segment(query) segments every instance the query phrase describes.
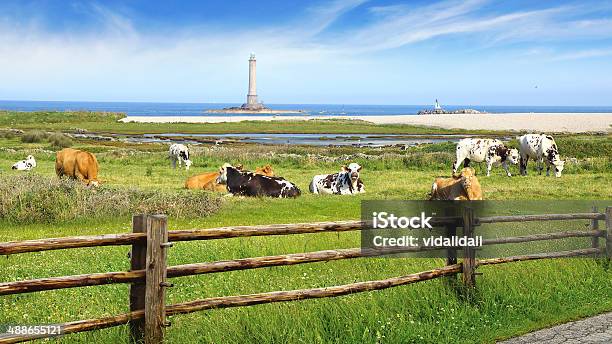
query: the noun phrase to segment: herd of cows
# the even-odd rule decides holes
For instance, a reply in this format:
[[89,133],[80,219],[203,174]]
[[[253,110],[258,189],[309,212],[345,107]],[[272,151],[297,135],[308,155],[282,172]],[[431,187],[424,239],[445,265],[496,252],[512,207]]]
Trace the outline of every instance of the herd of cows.
[[[508,164],[520,164],[521,175],[527,175],[527,164],[530,158],[534,160],[540,173],[546,164],[546,175],[550,175],[550,168],[554,169],[554,176],[560,177],[565,163],[560,158],[558,148],[553,137],[545,134],[526,134],[519,138],[519,149],[507,147],[502,141],[495,139],[466,138],[459,141],[456,147],[456,160],[452,165],[453,173],[451,178],[436,178],[432,186],[429,200],[483,200],[482,191],[474,170],[468,165],[472,162],[486,162],[488,177],[493,165],[501,165],[509,177]],[[185,181],[185,189],[202,189],[221,192],[229,192],[229,195],[248,196],[264,196],[286,198],[299,196],[302,192],[294,183],[275,175],[270,165],[259,168],[253,172],[244,170],[241,165],[235,166],[226,163],[216,172],[205,173],[190,177]],[[341,167],[338,173],[315,175],[309,184],[309,191],[314,194],[352,195],[366,192],[364,184],[360,178],[361,166],[354,162]],[[64,176],[82,181],[88,186],[99,186],[98,176],[99,163],[94,154],[81,150],[66,148],[56,153],[55,170],[58,177]],[[187,171],[192,164],[188,148],[181,144],[172,144],[169,149],[169,157],[173,167],[185,165]],[[16,170],[28,171],[36,167],[36,161],[30,154],[26,159],[15,163],[12,168]],[[463,169],[458,171],[462,163]]]

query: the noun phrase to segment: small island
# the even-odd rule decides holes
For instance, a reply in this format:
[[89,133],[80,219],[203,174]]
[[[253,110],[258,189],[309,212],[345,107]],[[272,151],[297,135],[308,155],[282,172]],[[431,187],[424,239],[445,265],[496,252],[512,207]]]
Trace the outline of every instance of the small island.
[[449,114],[485,114],[488,112],[484,112],[473,109],[466,109],[450,110],[446,110],[442,108],[439,104],[438,100],[436,98],[435,103],[435,104],[433,109],[429,109],[421,110],[416,114],[421,115],[426,115]]

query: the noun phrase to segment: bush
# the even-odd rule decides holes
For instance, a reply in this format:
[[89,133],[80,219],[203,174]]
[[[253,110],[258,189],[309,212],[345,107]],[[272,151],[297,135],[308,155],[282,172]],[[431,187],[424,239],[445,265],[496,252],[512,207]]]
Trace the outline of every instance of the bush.
[[52,177],[45,177],[34,174],[25,174],[21,175],[0,176],[0,218],[12,223],[51,223],[82,218],[106,218],[131,215],[136,213],[163,214],[173,217],[198,217],[207,216],[219,210],[221,198],[204,192],[190,192],[186,191],[176,192],[145,191],[137,189],[116,189],[105,186],[97,188],[87,188],[81,183],[77,181]]
[[24,143],[38,143],[42,142],[47,139],[48,135],[48,134],[42,131],[36,130],[32,131],[26,132],[22,135],[21,140]]
[[53,133],[55,134],[51,134],[48,138],[48,141],[54,149],[55,148],[59,149],[71,147],[73,144],[73,139],[68,136],[64,134],[60,133]]

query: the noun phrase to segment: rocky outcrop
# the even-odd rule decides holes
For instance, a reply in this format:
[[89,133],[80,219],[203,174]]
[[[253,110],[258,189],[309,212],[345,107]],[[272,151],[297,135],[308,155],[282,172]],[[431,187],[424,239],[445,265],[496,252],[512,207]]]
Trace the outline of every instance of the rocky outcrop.
[[431,109],[425,109],[427,110],[422,110],[417,113],[419,115],[426,115],[447,114],[484,114],[487,112],[483,112],[473,109],[463,109],[448,111],[450,110],[438,109],[429,110]]

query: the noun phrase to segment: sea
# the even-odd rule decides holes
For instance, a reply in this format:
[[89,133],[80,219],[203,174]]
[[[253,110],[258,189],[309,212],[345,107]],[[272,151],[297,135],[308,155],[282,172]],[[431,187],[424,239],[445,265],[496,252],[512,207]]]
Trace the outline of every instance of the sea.
[[[75,111],[80,110],[124,113],[130,116],[234,116],[237,114],[223,113],[207,113],[206,110],[221,109],[228,107],[242,105],[235,103],[184,103],[154,102],[93,102],[71,101],[28,101],[0,100],[0,110],[27,111]],[[387,115],[411,115],[425,109],[432,109],[434,105],[365,105],[343,104],[266,104],[269,108],[281,110],[302,110],[306,114],[320,116],[364,116]],[[467,108],[492,113],[612,113],[612,106],[510,106],[488,105],[441,105],[445,110],[454,110]],[[296,114],[280,114],[280,115],[293,116]],[[266,114],[272,116],[280,116],[277,114]],[[257,114],[257,116],[267,116],[264,114]]]

